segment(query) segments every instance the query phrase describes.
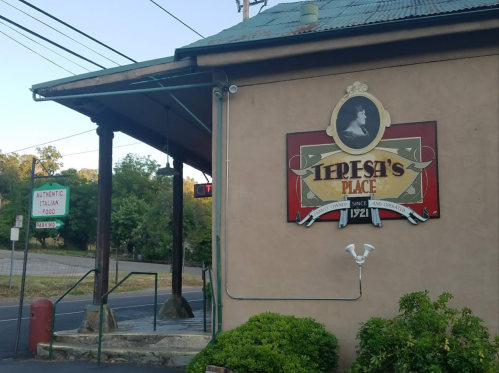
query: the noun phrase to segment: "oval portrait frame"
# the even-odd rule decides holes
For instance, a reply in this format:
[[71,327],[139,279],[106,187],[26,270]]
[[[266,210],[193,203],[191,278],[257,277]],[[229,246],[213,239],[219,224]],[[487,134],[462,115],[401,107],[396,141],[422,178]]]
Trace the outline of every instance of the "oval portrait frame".
[[[391,126],[391,119],[389,113],[384,109],[382,104],[376,97],[369,93],[367,93],[368,88],[366,84],[361,84],[359,81],[354,83],[346,89],[347,93],[337,104],[332,112],[330,125],[326,129],[327,134],[332,137],[340,149],[347,153],[355,155],[365,154],[376,147],[378,145],[384,134],[385,128]],[[337,119],[339,111],[346,102],[353,97],[364,97],[371,101],[376,107],[379,113],[380,121],[378,131],[375,137],[369,144],[362,148],[358,149],[352,148],[345,144],[338,133],[337,126]]]

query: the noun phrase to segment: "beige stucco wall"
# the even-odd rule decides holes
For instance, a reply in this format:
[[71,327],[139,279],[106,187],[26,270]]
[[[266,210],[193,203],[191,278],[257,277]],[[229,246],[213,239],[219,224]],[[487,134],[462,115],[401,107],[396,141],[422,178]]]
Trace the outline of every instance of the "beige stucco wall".
[[[266,311],[314,317],[339,338],[341,349],[341,371],[350,365],[355,356],[355,335],[361,322],[373,316],[392,317],[398,313],[397,300],[405,293],[427,289],[433,298],[443,292],[451,292],[456,298],[451,305],[457,307],[469,306],[484,319],[492,334],[498,334],[499,275],[498,246],[498,94],[499,86],[497,46],[479,50],[453,51],[446,55],[380,60],[341,65],[321,66],[320,71],[311,67],[288,73],[253,74],[234,68],[230,79],[240,90],[230,97],[230,137],[229,162],[226,162],[226,99],[224,105],[221,231],[223,330],[230,329],[246,321],[251,315]],[[393,124],[437,120],[440,203],[441,217],[415,226],[404,220],[385,220],[382,229],[369,225],[351,225],[339,230],[336,222],[315,223],[310,229],[286,221],[286,133],[326,130],[334,106],[345,93],[345,88],[357,81],[364,82],[390,113]],[[354,243],[359,247],[366,242],[376,247],[363,266],[363,298],[354,302],[330,301],[252,301],[231,299],[225,291],[224,223],[226,163],[229,164],[228,229],[228,246],[229,292],[236,297],[354,297],[358,295],[358,268],[351,257],[343,251],[347,244]],[[216,161],[216,143],[214,143],[214,165]],[[300,79],[286,81],[286,76]]]

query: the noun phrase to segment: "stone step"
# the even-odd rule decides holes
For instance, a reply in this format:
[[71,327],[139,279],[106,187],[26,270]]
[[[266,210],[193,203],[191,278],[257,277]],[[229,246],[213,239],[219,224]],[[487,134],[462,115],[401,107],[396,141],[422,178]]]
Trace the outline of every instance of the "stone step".
[[[143,347],[123,348],[103,347],[101,351],[101,362],[114,362],[133,363],[143,365],[149,365],[164,366],[179,369],[184,369],[200,350],[192,348],[179,348],[175,349],[163,347]],[[58,343],[54,343],[52,347],[52,358],[58,360],[97,360],[97,346],[77,345]],[[40,343],[37,347],[37,356],[43,358],[48,358],[49,343]]]
[[[211,338],[211,334],[176,334],[155,332],[147,333],[125,333],[118,332],[102,334],[102,347],[120,348],[149,347],[153,348],[157,347],[174,349],[179,348],[191,348],[201,350],[208,344]],[[63,344],[68,344],[78,346],[97,346],[98,342],[98,334],[94,333],[55,332],[54,335],[54,343]]]

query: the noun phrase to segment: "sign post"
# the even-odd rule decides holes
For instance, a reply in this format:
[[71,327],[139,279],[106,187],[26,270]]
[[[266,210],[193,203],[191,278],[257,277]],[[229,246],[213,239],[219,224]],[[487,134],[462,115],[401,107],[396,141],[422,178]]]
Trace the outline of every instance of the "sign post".
[[[61,178],[67,177],[67,175],[54,175],[45,168],[42,163],[33,157],[32,159],[30,183],[30,189],[28,207],[28,214],[25,240],[20,297],[19,302],[15,341],[13,358],[16,359],[17,357],[21,328],[25,284],[27,264],[30,223],[31,217],[43,217],[47,216],[56,217],[62,217],[68,215],[69,199],[69,188],[55,183],[46,184],[34,191],[34,179]],[[35,176],[35,166],[38,161],[49,176]],[[32,209],[37,202],[36,213],[33,213]],[[61,215],[57,215],[61,210],[65,213]],[[59,205],[65,201],[63,208]],[[42,210],[40,215],[40,209]]]
[[[11,228],[11,236],[10,238],[12,242],[11,262],[10,271],[9,287],[9,291],[11,290],[12,286],[13,263],[15,246],[15,242],[19,240],[19,228],[15,227],[16,228]],[[21,217],[21,225],[22,223],[22,215]],[[17,217],[16,219],[16,227],[17,225]]]

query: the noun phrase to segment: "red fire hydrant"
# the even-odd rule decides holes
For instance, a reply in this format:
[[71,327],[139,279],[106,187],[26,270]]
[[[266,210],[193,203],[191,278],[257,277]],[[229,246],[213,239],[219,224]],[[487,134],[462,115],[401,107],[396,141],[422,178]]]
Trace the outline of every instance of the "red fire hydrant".
[[42,298],[36,300],[31,303],[30,310],[29,336],[28,341],[28,350],[36,355],[38,343],[46,342],[50,342],[50,337],[52,320],[53,304],[49,299]]

